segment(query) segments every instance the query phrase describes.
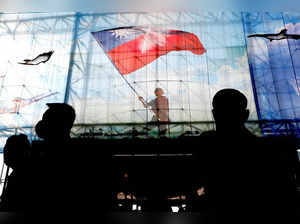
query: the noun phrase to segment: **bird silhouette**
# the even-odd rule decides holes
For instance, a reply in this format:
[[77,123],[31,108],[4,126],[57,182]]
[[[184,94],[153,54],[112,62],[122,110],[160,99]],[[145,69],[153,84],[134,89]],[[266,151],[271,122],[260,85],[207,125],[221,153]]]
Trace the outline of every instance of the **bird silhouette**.
[[248,38],[256,37],[260,37],[265,38],[271,41],[275,40],[290,39],[298,40],[300,39],[300,35],[296,34],[287,34],[288,29],[282,29],[279,33],[271,34],[253,34],[248,36]]
[[19,62],[19,64],[26,65],[39,65],[41,63],[46,63],[51,57],[54,52],[55,51],[48,51],[50,52],[46,52],[39,55],[36,58],[32,59],[24,59],[23,62]]

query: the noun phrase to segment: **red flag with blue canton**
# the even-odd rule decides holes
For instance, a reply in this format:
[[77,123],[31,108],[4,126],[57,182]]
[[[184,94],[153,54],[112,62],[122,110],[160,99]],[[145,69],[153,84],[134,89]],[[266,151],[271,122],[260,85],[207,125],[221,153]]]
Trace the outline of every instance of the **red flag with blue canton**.
[[141,68],[155,60],[159,57],[173,51],[181,51],[186,50],[198,55],[204,54],[206,50],[196,35],[188,32],[177,30],[167,30],[145,27],[123,27],[94,32],[92,34],[96,40],[110,58],[111,60],[122,75],[129,74]]

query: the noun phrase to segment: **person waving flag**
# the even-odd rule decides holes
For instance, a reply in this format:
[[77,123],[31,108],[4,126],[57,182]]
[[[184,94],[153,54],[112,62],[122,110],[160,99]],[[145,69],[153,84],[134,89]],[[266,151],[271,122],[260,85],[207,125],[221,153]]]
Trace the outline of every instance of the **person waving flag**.
[[167,54],[172,51],[189,51],[197,55],[205,54],[206,50],[196,35],[188,32],[177,30],[166,30],[148,27],[130,26],[132,27],[121,27],[112,29],[108,29],[96,32],[92,32],[92,34],[96,40],[111,60],[115,67],[117,68],[121,75],[127,75],[145,66],[155,60],[159,57]]

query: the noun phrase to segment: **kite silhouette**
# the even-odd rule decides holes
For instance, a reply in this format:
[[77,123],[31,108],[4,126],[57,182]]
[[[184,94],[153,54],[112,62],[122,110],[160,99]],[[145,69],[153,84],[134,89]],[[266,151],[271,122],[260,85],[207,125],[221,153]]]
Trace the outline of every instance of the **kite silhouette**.
[[54,52],[55,51],[48,51],[50,52],[43,53],[37,56],[36,58],[32,59],[26,59],[22,61],[24,62],[19,62],[19,64],[26,65],[39,65],[41,63],[46,63],[51,57]]
[[256,37],[260,37],[265,38],[271,41],[276,40],[291,39],[298,40],[300,39],[300,35],[296,34],[287,34],[288,29],[282,29],[279,33],[273,34],[253,34],[248,36],[248,38]]

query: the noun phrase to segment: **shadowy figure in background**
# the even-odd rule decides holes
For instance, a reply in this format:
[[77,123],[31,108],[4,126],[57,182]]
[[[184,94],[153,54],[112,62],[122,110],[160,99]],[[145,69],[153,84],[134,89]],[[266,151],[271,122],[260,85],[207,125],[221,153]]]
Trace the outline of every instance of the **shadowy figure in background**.
[[294,162],[292,157],[296,151],[293,141],[284,139],[283,140],[264,138],[260,138],[251,133],[244,125],[249,116],[249,111],[247,108],[247,99],[240,91],[233,89],[223,89],[216,93],[212,103],[213,107],[212,111],[216,127],[216,131],[209,131],[202,134],[203,137],[207,137],[203,144],[208,146],[210,160],[210,164],[206,167],[201,169],[207,170],[209,195],[208,195],[211,205],[217,209],[217,212],[224,211],[231,211],[230,217],[241,222],[248,217],[254,220],[259,217],[264,217],[259,220],[270,221],[274,216],[274,212],[280,215],[283,220],[288,212],[292,213],[292,207],[289,201],[293,198],[293,181],[289,178],[293,176],[293,171]]
[[240,91],[233,89],[223,89],[216,93],[213,99],[212,105],[213,109],[212,111],[216,126],[216,131],[211,131],[203,133],[202,136],[217,136],[226,138],[231,136],[237,139],[237,141],[239,137],[256,137],[245,127],[245,123],[249,117],[249,111],[247,108],[247,103],[248,103],[247,99]]
[[33,199],[31,203],[31,210],[47,211],[65,211],[67,208],[71,210],[81,212],[95,210],[99,212],[110,208],[112,193],[109,184],[109,172],[99,172],[108,168],[104,163],[109,161],[109,157],[104,156],[106,150],[102,150],[101,157],[93,156],[93,150],[99,150],[99,146],[95,146],[92,141],[85,141],[81,139],[75,139],[70,136],[72,127],[76,117],[75,110],[69,105],[61,103],[54,103],[52,104],[47,104],[49,108],[43,115],[42,120],[37,123],[36,128],[36,133],[44,141],[33,141],[32,146],[34,155],[32,182],[32,190],[31,194]]
[[[252,150],[251,146],[254,142],[255,136],[250,131],[246,129],[245,124],[249,116],[249,111],[247,108],[247,99],[240,91],[233,89],[223,89],[216,93],[213,99],[212,104],[213,108],[212,112],[217,130],[205,132],[201,135],[207,137],[211,148],[214,152],[211,156],[210,160],[214,162],[210,168],[212,178],[210,178],[210,199],[216,203],[216,200],[222,203],[222,197],[224,201],[236,198],[243,198],[245,187],[250,185],[241,182],[247,181],[246,174],[246,168],[242,162],[246,163],[245,154],[248,150]],[[241,172],[239,177],[238,172]],[[224,190],[225,193],[220,193]]]
[[13,170],[5,181],[6,183],[4,187],[3,192],[1,196],[0,211],[23,211],[26,203],[26,197],[25,197],[28,192],[26,191],[27,187],[27,182],[25,177],[26,173],[26,168],[27,168],[26,164],[30,150],[31,146],[29,141],[26,135],[23,134],[19,135],[15,135],[8,138],[6,144],[4,148],[4,162],[8,168],[7,173],[11,169]]
[[213,107],[212,112],[217,130],[205,132],[201,135],[207,137],[212,150],[215,152],[211,155],[210,160],[213,162],[210,168],[211,175],[209,186],[210,184],[210,199],[216,203],[222,203],[228,200],[238,203],[243,203],[247,200],[245,195],[251,195],[259,189],[259,183],[255,183],[255,178],[259,178],[255,172],[251,159],[257,159],[252,157],[256,147],[261,147],[256,143],[257,137],[250,132],[245,126],[245,123],[249,116],[249,111],[247,107],[248,102],[246,97],[239,91],[234,89],[224,89],[217,92],[213,98],[212,105]]
[[43,114],[42,120],[38,122],[35,129],[38,136],[46,141],[55,143],[60,142],[67,142],[70,138],[70,132],[76,117],[75,111],[70,105],[62,103],[52,103],[46,105],[50,108]]
[[32,193],[31,210],[43,210],[51,208],[51,209],[60,210],[65,208],[65,206],[70,206],[75,199],[76,195],[75,191],[77,186],[75,178],[76,169],[77,165],[72,154],[72,146],[70,134],[76,116],[75,111],[70,105],[59,103],[46,104],[49,107],[35,127],[38,136],[44,140],[42,141],[32,142],[33,153],[32,166],[32,174],[31,178],[32,184]]
[[[203,144],[207,146],[206,154],[202,156],[200,151],[198,156],[199,165],[206,164],[199,169],[206,171],[206,177],[207,183],[204,183],[209,191],[208,198],[210,207],[216,209],[217,213],[224,210],[230,210],[235,212],[229,214],[235,219],[238,214],[242,214],[243,210],[247,207],[250,202],[249,197],[251,195],[258,199],[254,194],[259,192],[259,184],[253,177],[257,174],[254,168],[252,174],[250,170],[254,167],[252,163],[248,163],[254,146],[256,137],[250,131],[246,129],[245,124],[249,116],[249,111],[247,108],[247,99],[240,91],[233,89],[223,89],[216,93],[212,102],[213,107],[212,112],[215,122],[216,129],[202,133]],[[209,165],[205,161],[201,160],[202,157],[208,159]],[[200,174],[198,179],[203,178]],[[196,207],[202,206],[197,204]]]

